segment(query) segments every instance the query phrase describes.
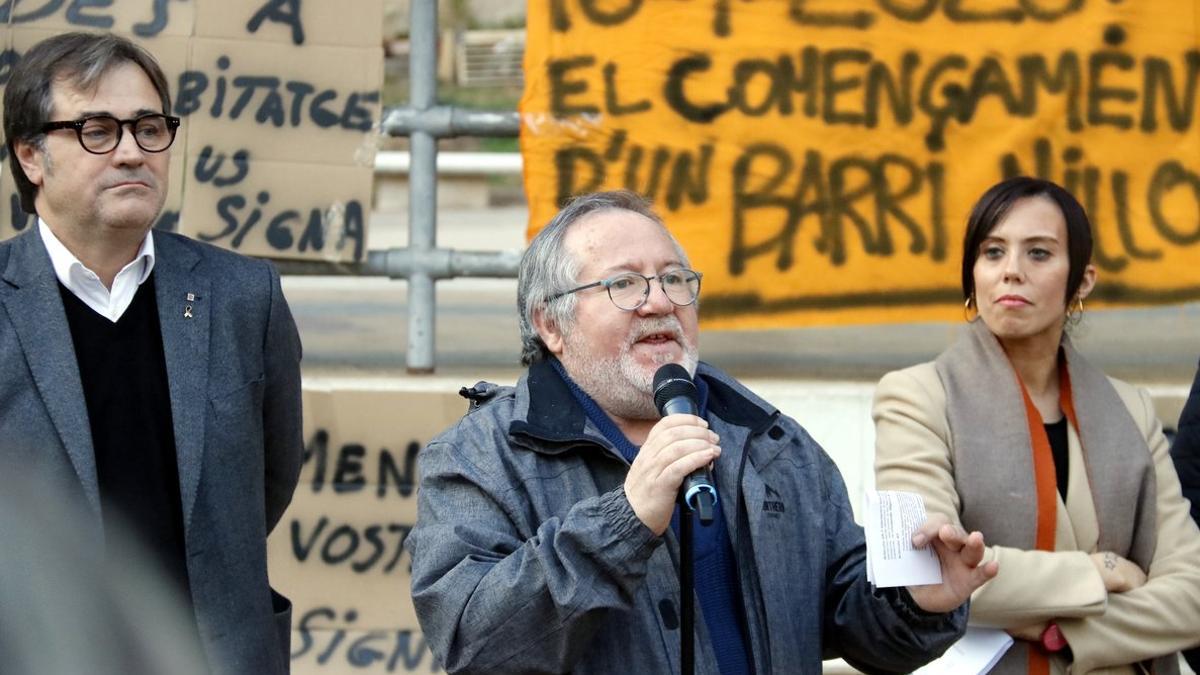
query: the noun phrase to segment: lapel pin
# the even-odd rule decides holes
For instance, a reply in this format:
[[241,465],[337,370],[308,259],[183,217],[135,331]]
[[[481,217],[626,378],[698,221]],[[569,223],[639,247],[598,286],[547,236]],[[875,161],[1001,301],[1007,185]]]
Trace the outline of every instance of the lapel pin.
[[200,299],[195,293],[187,292],[185,297],[188,304],[185,304],[183,312],[183,317],[188,319],[193,318],[193,308],[192,303]]

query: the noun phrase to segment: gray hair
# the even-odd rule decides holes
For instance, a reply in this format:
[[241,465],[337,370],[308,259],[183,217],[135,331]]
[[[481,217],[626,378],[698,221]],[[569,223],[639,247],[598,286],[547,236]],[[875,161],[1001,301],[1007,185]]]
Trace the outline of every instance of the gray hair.
[[533,316],[541,309],[548,321],[561,328],[573,324],[577,300],[575,293],[549,299],[577,285],[581,262],[565,250],[564,243],[569,228],[587,216],[604,211],[623,210],[639,214],[658,224],[672,241],[682,261],[686,264],[687,256],[647,199],[627,189],[581,195],[569,201],[534,238],[524,253],[519,264],[517,302],[522,345],[521,362],[527,366],[547,359],[552,355],[536,330]]

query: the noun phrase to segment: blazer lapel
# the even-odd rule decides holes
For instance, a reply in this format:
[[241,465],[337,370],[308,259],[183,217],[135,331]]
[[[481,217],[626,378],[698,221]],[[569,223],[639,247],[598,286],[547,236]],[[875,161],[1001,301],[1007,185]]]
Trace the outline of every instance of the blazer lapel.
[[211,303],[209,282],[196,269],[200,262],[200,255],[167,233],[156,233],[154,242],[156,252],[155,275],[156,295],[170,395],[185,530],[190,522],[200,477],[203,457],[205,425],[208,418],[208,371]]
[[52,264],[35,226],[14,240],[12,253],[3,274],[3,279],[17,289],[3,299],[12,324],[23,350],[35,384],[77,474],[89,504],[100,515],[99,489],[89,421],[72,338]]

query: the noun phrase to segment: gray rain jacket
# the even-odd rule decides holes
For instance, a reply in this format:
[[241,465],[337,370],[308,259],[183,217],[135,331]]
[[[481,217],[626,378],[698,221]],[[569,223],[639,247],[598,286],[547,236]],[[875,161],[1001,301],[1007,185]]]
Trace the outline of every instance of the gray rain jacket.
[[[511,673],[675,673],[680,669],[678,546],[672,531],[656,537],[635,515],[622,489],[628,465],[591,422],[548,362],[532,366],[515,388],[477,384],[470,410],[458,423],[434,439],[419,455],[420,486],[417,524],[405,543],[412,556],[412,595],[421,627],[434,654],[448,672]],[[866,578],[864,535],[853,516],[843,481],[833,462],[803,428],[717,369],[702,363],[696,373],[708,384],[708,420],[724,451],[715,466],[715,478],[736,559],[748,647],[757,673],[820,673],[822,659],[840,657],[866,672],[909,672],[942,652],[966,630],[966,606],[946,615],[923,613],[901,589],[873,590]],[[716,674],[716,661],[697,602],[696,673]]]

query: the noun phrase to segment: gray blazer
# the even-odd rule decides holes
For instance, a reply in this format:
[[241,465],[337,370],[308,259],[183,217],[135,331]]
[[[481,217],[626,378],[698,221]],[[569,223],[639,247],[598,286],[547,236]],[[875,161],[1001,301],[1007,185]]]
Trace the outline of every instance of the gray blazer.
[[[155,281],[174,428],[191,595],[205,657],[215,673],[287,673],[291,605],[268,586],[265,539],[290,502],[302,463],[300,340],[273,266],[171,233],[155,232]],[[85,401],[68,324],[50,259],[34,227],[0,246],[0,463],[42,472],[64,499],[95,519],[86,529],[95,537],[84,545],[100,550],[103,540],[98,483]]]

